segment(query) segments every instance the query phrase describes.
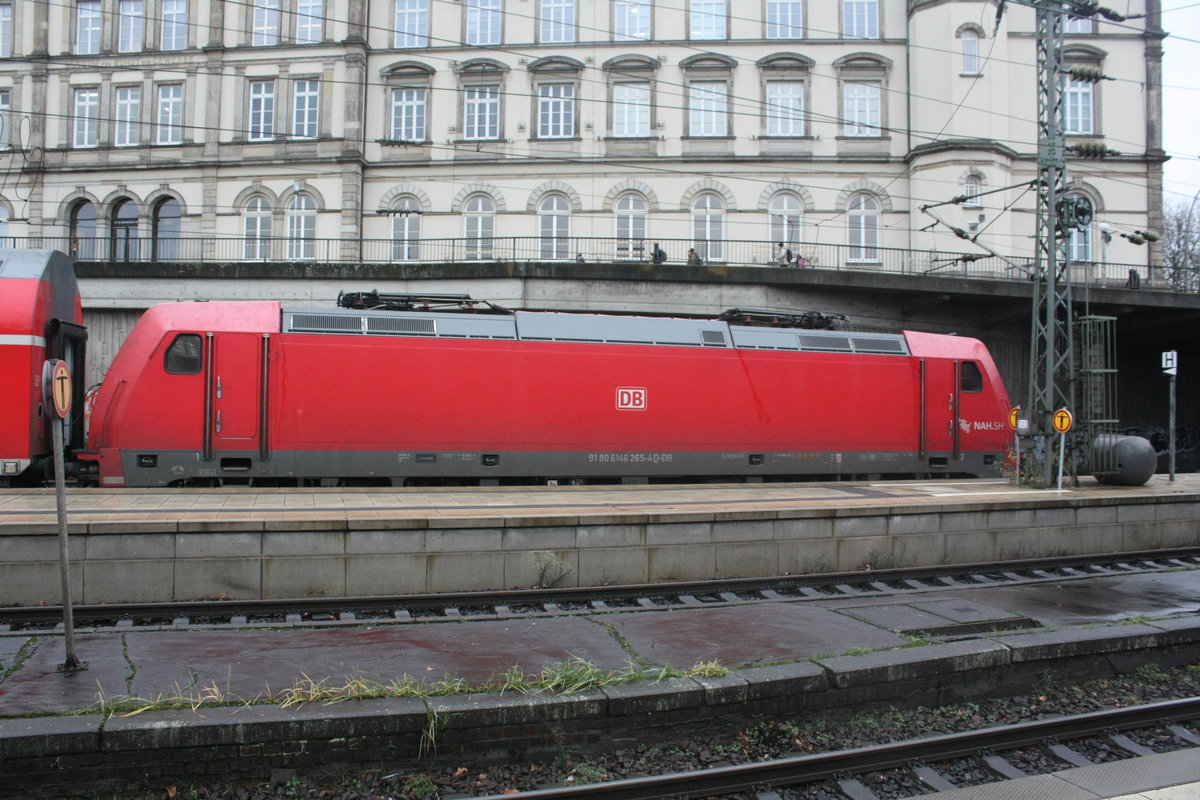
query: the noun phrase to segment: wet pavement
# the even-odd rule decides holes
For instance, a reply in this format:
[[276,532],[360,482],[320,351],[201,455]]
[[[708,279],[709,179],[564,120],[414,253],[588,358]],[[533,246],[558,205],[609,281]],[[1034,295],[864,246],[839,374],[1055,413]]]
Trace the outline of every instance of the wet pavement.
[[342,686],[354,681],[385,685],[399,682],[434,683],[460,680],[478,688],[514,667],[529,676],[557,663],[577,660],[605,670],[623,670],[635,665],[684,671],[700,663],[713,662],[734,670],[768,664],[814,661],[870,652],[877,658],[936,635],[1008,645],[1029,636],[1068,635],[1073,640],[1130,635],[1146,630],[1195,628],[1200,640],[1200,569],[902,593],[893,596],[743,603],[712,607],[586,613],[573,616],[252,629],[225,626],[81,632],[75,637],[76,653],[89,669],[71,675],[55,671],[65,660],[63,635],[0,634],[0,735],[7,717],[85,712],[122,698],[199,700],[205,697],[233,702],[265,701],[297,686]]

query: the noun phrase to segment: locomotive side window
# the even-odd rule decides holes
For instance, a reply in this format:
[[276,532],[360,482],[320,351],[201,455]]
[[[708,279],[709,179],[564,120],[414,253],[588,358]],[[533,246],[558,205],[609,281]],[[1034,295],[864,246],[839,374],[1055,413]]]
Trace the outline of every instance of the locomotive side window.
[[190,375],[200,373],[202,365],[202,358],[201,337],[197,334],[178,334],[166,352],[164,363],[166,372],[170,374]]
[[982,373],[977,363],[972,361],[966,361],[962,363],[961,374],[961,391],[965,393],[979,393],[983,391],[983,378]]

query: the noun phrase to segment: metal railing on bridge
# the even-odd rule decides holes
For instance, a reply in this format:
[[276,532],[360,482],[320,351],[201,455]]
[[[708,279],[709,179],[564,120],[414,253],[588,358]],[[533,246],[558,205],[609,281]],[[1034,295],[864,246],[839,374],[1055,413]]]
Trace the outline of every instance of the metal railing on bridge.
[[[440,264],[470,262],[545,262],[644,263],[667,269],[689,264],[689,251],[694,249],[705,266],[801,268],[1028,282],[1032,271],[1032,257],[1003,258],[977,253],[802,242],[787,242],[795,261],[785,266],[777,256],[778,243],[750,240],[627,239],[588,237],[489,237],[441,239],[325,239],[206,237],[150,238],[42,237],[0,237],[4,247],[62,250],[78,262],[137,264],[246,264],[265,263],[410,264]],[[1197,275],[1173,275],[1157,265],[1083,261],[1070,264],[1075,285],[1153,289],[1196,292]],[[655,247],[663,256],[655,260]]]

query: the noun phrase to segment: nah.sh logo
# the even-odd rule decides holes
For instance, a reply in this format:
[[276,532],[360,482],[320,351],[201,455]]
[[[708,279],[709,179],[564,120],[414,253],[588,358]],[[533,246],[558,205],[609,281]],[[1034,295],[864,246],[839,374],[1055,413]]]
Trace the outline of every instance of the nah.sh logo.
[[647,407],[647,389],[643,387],[617,387],[616,392],[616,408],[619,410],[645,410]]

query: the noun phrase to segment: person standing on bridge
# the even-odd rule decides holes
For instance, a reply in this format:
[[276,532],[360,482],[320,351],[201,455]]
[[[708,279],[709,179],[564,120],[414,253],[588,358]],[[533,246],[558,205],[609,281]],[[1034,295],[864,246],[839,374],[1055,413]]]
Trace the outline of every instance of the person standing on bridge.
[[791,250],[785,246],[784,242],[780,242],[775,255],[779,265],[784,267],[792,265],[793,255]]

